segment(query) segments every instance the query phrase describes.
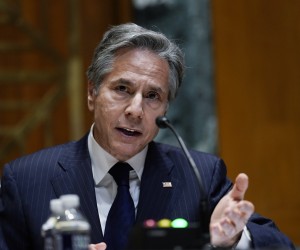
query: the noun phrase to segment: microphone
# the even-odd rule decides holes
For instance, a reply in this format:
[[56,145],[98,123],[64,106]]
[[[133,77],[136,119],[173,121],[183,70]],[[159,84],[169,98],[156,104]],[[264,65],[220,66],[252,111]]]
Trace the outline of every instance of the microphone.
[[[186,223],[185,226],[160,225],[160,221],[156,221],[147,219],[143,224],[137,224],[133,229],[129,238],[129,243],[126,249],[129,250],[148,250],[152,249],[163,250],[186,249],[191,249],[211,250],[209,230],[209,223],[210,219],[207,195],[206,194],[202,179],[197,167],[185,144],[180,136],[169,121],[165,116],[156,117],[156,123],[159,128],[169,128],[175,134],[192,170],[195,174],[196,180],[199,185],[200,196],[201,196],[199,212],[199,222]],[[177,218],[180,220],[185,220],[182,218]],[[161,219],[169,221],[171,223],[168,219]]]
[[165,129],[163,128],[168,128],[173,132],[179,143],[187,159],[189,164],[193,171],[196,177],[199,187],[201,198],[200,217],[203,221],[199,224],[201,225],[201,230],[203,239],[202,240],[204,244],[209,243],[210,239],[209,234],[209,224],[210,218],[209,214],[208,201],[207,197],[201,176],[198,169],[185,144],[181,137],[170,122],[165,116],[161,116],[156,118],[156,125],[160,128]]

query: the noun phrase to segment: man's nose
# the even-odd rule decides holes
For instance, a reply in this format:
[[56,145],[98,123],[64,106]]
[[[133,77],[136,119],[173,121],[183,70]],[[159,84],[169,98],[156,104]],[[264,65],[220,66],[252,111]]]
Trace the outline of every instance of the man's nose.
[[137,94],[133,96],[128,105],[126,108],[125,113],[127,116],[131,116],[135,118],[142,118],[143,116],[143,98],[141,94]]

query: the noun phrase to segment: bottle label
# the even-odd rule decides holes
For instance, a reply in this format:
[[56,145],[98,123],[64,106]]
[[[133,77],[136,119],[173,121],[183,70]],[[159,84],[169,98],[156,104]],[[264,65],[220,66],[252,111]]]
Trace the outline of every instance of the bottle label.
[[44,250],[54,250],[53,240],[52,236],[48,236],[44,238]]
[[82,233],[83,234],[79,233],[73,234],[75,233],[61,232],[63,233],[56,234],[55,237],[55,249],[60,250],[87,250],[90,242],[90,238],[89,235]]

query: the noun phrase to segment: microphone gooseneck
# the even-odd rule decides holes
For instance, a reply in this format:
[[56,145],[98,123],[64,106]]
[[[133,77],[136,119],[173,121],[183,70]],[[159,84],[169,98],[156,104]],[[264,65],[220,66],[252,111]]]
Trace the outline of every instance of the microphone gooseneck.
[[184,153],[187,158],[188,162],[194,173],[196,177],[197,181],[199,185],[199,189],[201,197],[201,205],[200,218],[204,220],[200,223],[202,231],[202,233],[206,234],[208,239],[205,240],[209,240],[209,222],[210,220],[209,215],[208,202],[207,197],[201,176],[198,169],[185,144],[181,137],[167,118],[168,117],[162,116],[160,116],[156,118],[156,125],[160,128],[168,128],[173,132],[179,143],[184,152]]

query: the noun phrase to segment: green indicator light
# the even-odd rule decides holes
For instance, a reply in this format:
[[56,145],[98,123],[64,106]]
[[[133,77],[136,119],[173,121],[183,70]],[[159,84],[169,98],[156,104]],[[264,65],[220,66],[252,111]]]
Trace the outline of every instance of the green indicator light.
[[171,222],[172,229],[173,228],[186,228],[188,227],[188,223],[185,219],[179,218],[176,219]]

